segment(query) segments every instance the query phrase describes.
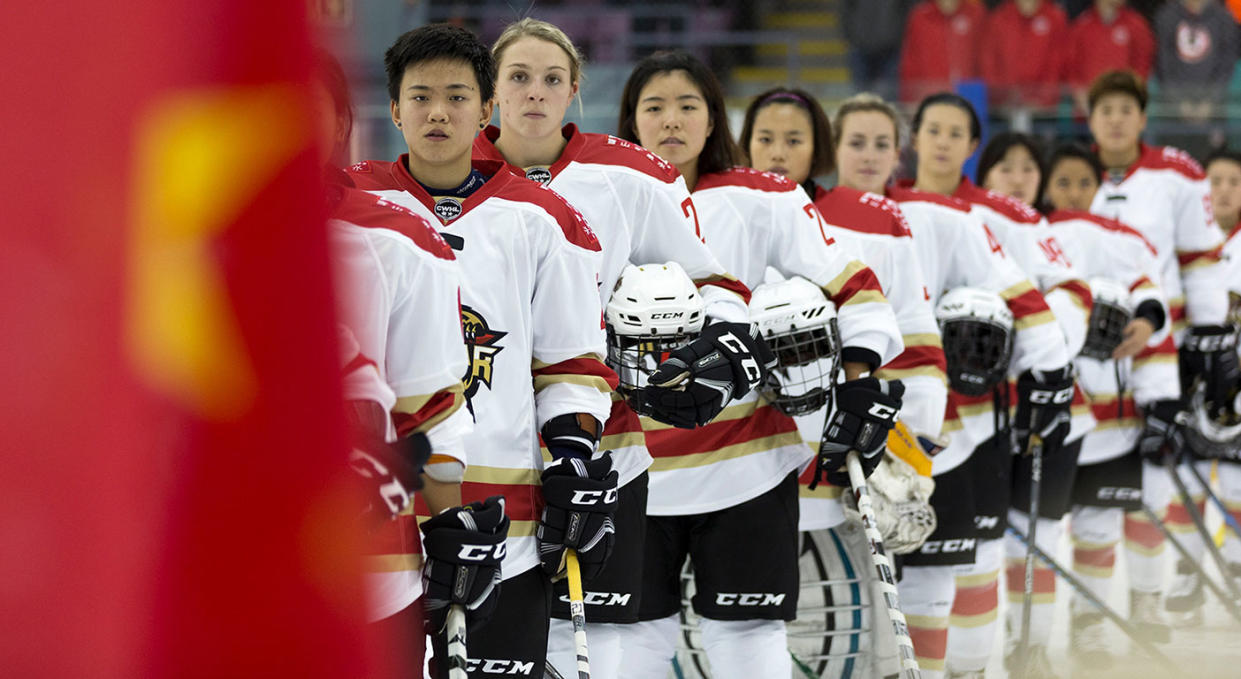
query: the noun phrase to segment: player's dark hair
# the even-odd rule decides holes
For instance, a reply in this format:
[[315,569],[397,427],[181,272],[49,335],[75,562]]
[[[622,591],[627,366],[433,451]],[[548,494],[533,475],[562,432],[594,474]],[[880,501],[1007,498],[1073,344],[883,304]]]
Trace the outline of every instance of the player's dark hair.
[[1096,104],[1102,97],[1111,94],[1121,94],[1129,96],[1136,100],[1139,105],[1140,110],[1145,111],[1148,101],[1148,92],[1145,82],[1136,72],[1128,69],[1107,71],[1098,76],[1092,83],[1088,92],[1088,110],[1093,111]]
[[682,51],[658,51],[644,58],[636,65],[624,87],[617,124],[617,137],[639,144],[636,126],[638,99],[644,86],[656,75],[682,70],[699,90],[705,101],[712,127],[697,161],[698,176],[727,170],[743,163],[744,156],[730,133],[722,86],[712,71],[694,56]]
[[440,23],[423,26],[402,34],[385,53],[384,60],[387,77],[387,86],[391,101],[399,101],[401,81],[407,69],[411,66],[427,62],[444,60],[465,62],[472,68],[477,81],[482,102],[493,99],[497,69],[489,47],[470,31],[460,27]]
[[1220,146],[1213,149],[1206,155],[1203,161],[1203,168],[1206,169],[1214,162],[1219,161],[1227,161],[1241,166],[1241,151],[1232,150],[1224,146]]
[[955,93],[949,92],[940,92],[924,98],[920,103],[912,120],[912,131],[914,135],[918,133],[926,110],[930,107],[936,105],[948,105],[961,109],[969,115],[971,140],[977,141],[981,139],[982,131],[980,119],[972,104],[965,98]]
[[[1024,148],[1030,155],[1040,172],[1040,189],[1046,180],[1046,169],[1043,163],[1045,152],[1040,142],[1030,135],[1018,132],[1006,131],[993,136],[981,153],[975,178],[979,187],[985,184],[986,177],[993,167],[1001,162],[1010,149],[1019,146]],[[1041,190],[1034,195],[1042,195]]]
[[[348,83],[345,73],[339,62],[331,53],[321,49],[315,51],[313,77],[324,86],[332,100],[336,117],[344,121],[345,125],[345,144],[347,144],[354,122],[354,115]],[[336,158],[344,152],[342,148],[333,149],[332,157]]]
[[775,104],[787,104],[792,105],[806,112],[810,118],[813,137],[810,177],[820,176],[831,173],[834,169],[834,147],[832,129],[829,119],[821,105],[813,96],[801,89],[777,87],[756,96],[747,107],[739,140],[740,150],[747,160],[747,164],[753,161],[749,156],[749,148],[752,138],[755,121],[759,112],[768,106]]
[[1087,163],[1096,178],[1097,183],[1102,184],[1105,173],[1103,165],[1095,152],[1083,144],[1076,142],[1068,142],[1056,146],[1047,157],[1044,167],[1045,169],[1038,192],[1039,200],[1043,212],[1048,213],[1052,211],[1050,203],[1046,198],[1045,194],[1048,187],[1050,178],[1060,163],[1065,160],[1074,159]]

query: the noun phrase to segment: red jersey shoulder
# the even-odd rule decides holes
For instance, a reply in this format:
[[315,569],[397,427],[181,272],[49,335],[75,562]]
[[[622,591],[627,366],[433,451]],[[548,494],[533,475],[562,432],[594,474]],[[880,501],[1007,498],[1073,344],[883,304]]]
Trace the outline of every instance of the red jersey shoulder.
[[495,138],[498,138],[499,129],[489,125],[484,131],[476,136],[472,149],[472,158],[476,160],[505,161],[503,156],[494,145],[494,140],[492,136],[492,131],[495,130]]
[[333,217],[358,226],[369,228],[382,228],[398,232],[408,238],[421,249],[441,259],[451,260],[456,259],[449,245],[425,218],[400,205],[363,191],[352,190],[347,192],[344,198],[333,211]]
[[644,148],[620,138],[604,134],[576,132],[583,137],[583,144],[575,159],[584,163],[621,166],[635,170],[666,183],[672,183],[680,176],[678,170],[658,156]]
[[528,203],[538,206],[552,217],[557,223],[566,239],[572,244],[585,249],[598,252],[602,250],[597,238],[582,215],[558,193],[542,184],[514,175],[502,192],[498,193],[496,197]]
[[1205,178],[1205,173],[1201,165],[1186,152],[1174,147],[1166,146],[1144,146],[1143,152],[1138,161],[1138,167],[1143,168],[1173,170],[1191,180],[1197,181]]
[[713,188],[735,186],[771,192],[785,192],[799,189],[798,185],[784,177],[776,174],[738,166],[732,168],[700,177],[695,187],[695,191]]
[[953,197],[915,189],[911,187],[889,186],[887,190],[887,196],[898,203],[911,202],[927,202],[951,208],[964,213],[971,211],[968,202]]
[[854,231],[898,237],[911,236],[906,220],[894,201],[882,196],[842,186],[839,186],[829,191],[818,191],[814,203],[824,218],[831,224]]
[[1157,250],[1149,240],[1140,232],[1117,220],[1085,211],[1071,210],[1057,210],[1048,217],[1049,224],[1057,224],[1074,220],[1081,220],[1090,222],[1096,226],[1110,232],[1123,234],[1143,244],[1153,255],[1157,255]]
[[397,188],[393,177],[393,167],[397,161],[378,161],[366,160],[355,164],[346,171],[359,189],[370,190],[377,190]]

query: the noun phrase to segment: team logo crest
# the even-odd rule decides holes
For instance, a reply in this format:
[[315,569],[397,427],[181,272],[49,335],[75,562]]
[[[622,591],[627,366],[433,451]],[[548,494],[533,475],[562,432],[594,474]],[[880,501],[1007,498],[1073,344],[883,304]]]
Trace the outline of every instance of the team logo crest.
[[552,178],[552,175],[549,168],[537,166],[525,169],[525,174],[526,178],[541,184],[546,184],[550,182]]
[[461,203],[458,199],[450,197],[445,197],[437,200],[434,207],[434,211],[437,216],[446,223],[451,221],[460,215],[463,209]]
[[492,389],[493,363],[494,357],[503,349],[497,342],[509,333],[491,329],[483,316],[468,306],[461,305],[461,321],[469,355],[469,369],[464,379],[466,399],[472,399],[481,385],[485,385],[488,389]]

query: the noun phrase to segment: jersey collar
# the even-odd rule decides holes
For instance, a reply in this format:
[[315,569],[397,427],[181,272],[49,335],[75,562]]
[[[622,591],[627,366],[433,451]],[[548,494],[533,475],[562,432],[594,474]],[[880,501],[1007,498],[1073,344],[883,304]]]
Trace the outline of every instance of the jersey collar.
[[[495,195],[512,181],[513,175],[505,169],[505,162],[475,158],[471,160],[473,168],[489,178],[484,185],[461,202],[461,212],[450,220],[439,219],[442,223],[447,224],[458,220],[475,207],[487,199]],[[436,200],[413,178],[408,169],[408,154],[402,154],[394,165],[393,174],[400,188],[410,193],[432,213],[435,214]]]
[[[586,135],[580,132],[575,124],[569,123],[562,127],[562,134],[567,143],[560,156],[548,169],[553,179],[570,163],[576,159],[586,145]],[[505,161],[504,157],[495,145],[495,141],[500,137],[501,129],[493,125],[488,125],[476,139],[474,157],[500,161]],[[520,176],[525,176],[525,169],[509,164],[513,171]]]

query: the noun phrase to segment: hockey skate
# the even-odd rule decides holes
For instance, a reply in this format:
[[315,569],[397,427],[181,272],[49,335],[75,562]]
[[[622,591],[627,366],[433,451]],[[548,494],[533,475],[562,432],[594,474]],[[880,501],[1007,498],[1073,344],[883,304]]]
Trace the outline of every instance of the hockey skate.
[[1143,592],[1130,590],[1130,619],[1136,627],[1139,634],[1152,643],[1167,643],[1170,639],[1170,628],[1163,616],[1159,600],[1160,596],[1158,592]]
[[1200,626],[1203,622],[1203,606],[1205,602],[1204,588],[1198,572],[1188,563],[1181,561],[1177,565],[1177,572],[1165,598],[1165,609],[1170,613],[1170,617],[1176,626],[1191,627]]
[[1106,630],[1103,615],[1099,613],[1087,612],[1074,614],[1071,620],[1070,643],[1070,653],[1075,673],[1090,674],[1111,668],[1114,660],[1106,640]]

